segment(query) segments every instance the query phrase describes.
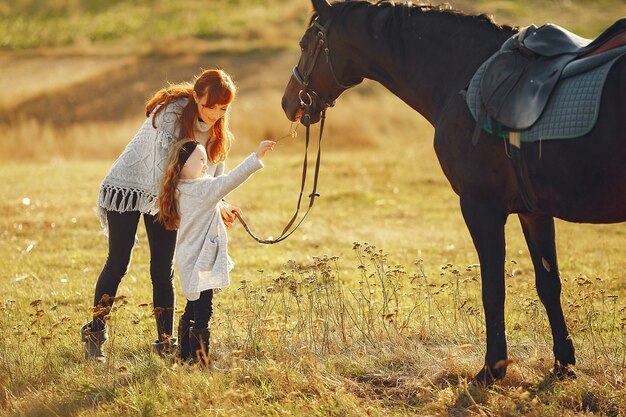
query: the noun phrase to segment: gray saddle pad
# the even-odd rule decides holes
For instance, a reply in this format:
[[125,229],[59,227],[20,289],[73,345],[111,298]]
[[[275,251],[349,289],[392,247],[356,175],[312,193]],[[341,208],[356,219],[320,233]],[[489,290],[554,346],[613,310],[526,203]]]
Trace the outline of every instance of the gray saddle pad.
[[[626,47],[620,47],[595,56],[574,61],[566,66],[558,83],[554,89],[546,106],[537,122],[521,133],[521,142],[533,142],[543,140],[575,138],[582,136],[591,131],[595,124],[597,119],[603,87],[607,75],[613,64],[626,53]],[[481,81],[486,69],[491,61],[498,55],[499,51],[479,67],[467,88],[466,102],[473,117],[477,121],[481,106]],[[497,125],[498,132],[494,132],[496,125],[487,114],[482,129],[491,134],[495,134],[506,139],[510,133],[505,126]],[[603,59],[602,54],[611,54],[606,62],[590,70],[585,71],[585,60]]]

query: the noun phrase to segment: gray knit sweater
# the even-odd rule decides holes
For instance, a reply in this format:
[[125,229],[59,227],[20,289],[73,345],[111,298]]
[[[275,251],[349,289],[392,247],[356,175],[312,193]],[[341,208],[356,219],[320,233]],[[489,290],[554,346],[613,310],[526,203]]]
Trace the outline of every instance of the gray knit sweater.
[[264,166],[254,153],[228,173],[215,177],[208,176],[198,179],[182,179],[177,186],[180,220],[176,248],[175,259],[181,282],[182,293],[189,300],[193,301],[198,299],[201,291],[229,286],[229,273],[234,265],[227,252],[228,240],[226,229],[218,208],[219,201],[240,185],[256,171]]
[[[105,210],[120,212],[136,211],[153,215],[158,212],[158,197],[160,184],[167,160],[170,145],[182,138],[183,134],[180,121],[180,117],[184,108],[188,103],[188,99],[182,98],[171,103],[155,118],[153,127],[153,114],[146,118],[143,124],[132,140],[114,163],[101,184],[98,200],[97,213],[105,234],[109,232]],[[210,167],[209,173],[217,175],[222,175],[224,168],[223,163]]]

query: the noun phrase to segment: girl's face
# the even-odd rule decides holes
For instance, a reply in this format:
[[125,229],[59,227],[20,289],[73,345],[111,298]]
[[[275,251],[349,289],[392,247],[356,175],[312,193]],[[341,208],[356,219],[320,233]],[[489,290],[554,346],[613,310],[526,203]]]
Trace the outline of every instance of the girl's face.
[[198,97],[194,91],[193,95],[196,102],[199,116],[202,121],[207,124],[212,125],[218,120],[223,117],[228,109],[229,104],[217,104],[211,107],[205,105],[206,101],[207,103],[208,94]]
[[207,154],[204,145],[197,145],[196,147],[185,163],[181,171],[181,178],[186,179],[197,179],[203,177],[206,173],[208,168],[207,163]]

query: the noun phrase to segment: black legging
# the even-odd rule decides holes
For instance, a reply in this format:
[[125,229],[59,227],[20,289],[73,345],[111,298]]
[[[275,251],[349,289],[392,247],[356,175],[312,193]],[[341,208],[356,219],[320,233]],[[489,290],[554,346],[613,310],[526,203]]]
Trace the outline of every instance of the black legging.
[[198,330],[207,328],[212,314],[213,289],[201,291],[199,300],[191,301],[187,301],[184,314],[182,315],[181,319],[187,321],[194,321],[193,328]]
[[[97,282],[94,299],[94,318],[91,325],[92,331],[98,331],[104,329],[104,316],[109,313],[122,278],[127,273],[129,266],[139,220],[141,213],[137,211],[120,213],[113,211],[107,211],[107,216],[109,232],[109,250],[106,262]],[[173,316],[175,299],[173,281],[173,260],[177,231],[167,231],[160,222],[155,222],[155,216],[144,214],[144,221],[150,248],[150,273],[153,291],[153,303],[157,320],[157,329],[160,340],[163,334],[171,335],[173,330]]]

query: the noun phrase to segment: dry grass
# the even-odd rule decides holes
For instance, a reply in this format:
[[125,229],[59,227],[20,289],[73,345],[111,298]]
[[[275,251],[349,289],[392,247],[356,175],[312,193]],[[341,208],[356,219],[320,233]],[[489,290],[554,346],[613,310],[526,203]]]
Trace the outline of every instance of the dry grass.
[[[552,363],[551,338],[546,317],[534,290],[532,266],[519,228],[513,218],[507,227],[508,242],[506,315],[511,363],[507,377],[493,389],[475,388],[467,381],[481,365],[484,352],[484,330],[477,259],[453,194],[440,173],[427,137],[417,142],[397,141],[373,159],[371,150],[334,149],[329,141],[320,180],[321,199],[302,229],[279,246],[258,246],[238,227],[231,232],[231,255],[236,263],[232,286],[218,295],[213,320],[213,359],[229,372],[208,375],[190,367],[176,367],[150,354],[149,343],[154,336],[145,231],[141,228],[131,270],[118,291],[123,298],[110,320],[109,364],[100,368],[82,361],[77,329],[88,317],[93,286],[107,249],[92,210],[98,183],[110,162],[58,162],[51,164],[8,164],[0,172],[3,217],[0,222],[1,280],[8,292],[0,307],[0,382],[3,386],[2,407],[10,415],[163,415],[168,413],[222,415],[504,415],[559,416],[589,412],[616,416],[624,406],[624,367],[626,363],[626,311],[622,275],[626,257],[620,226],[584,226],[558,222],[564,309],[577,348],[579,379],[562,383],[551,380],[548,373]],[[264,236],[278,230],[292,210],[297,186],[298,154],[280,148],[267,158],[267,167],[228,199],[242,206],[254,228]],[[430,135],[426,125],[416,135]],[[393,157],[402,150],[407,158]],[[233,164],[244,156],[233,156]]]

